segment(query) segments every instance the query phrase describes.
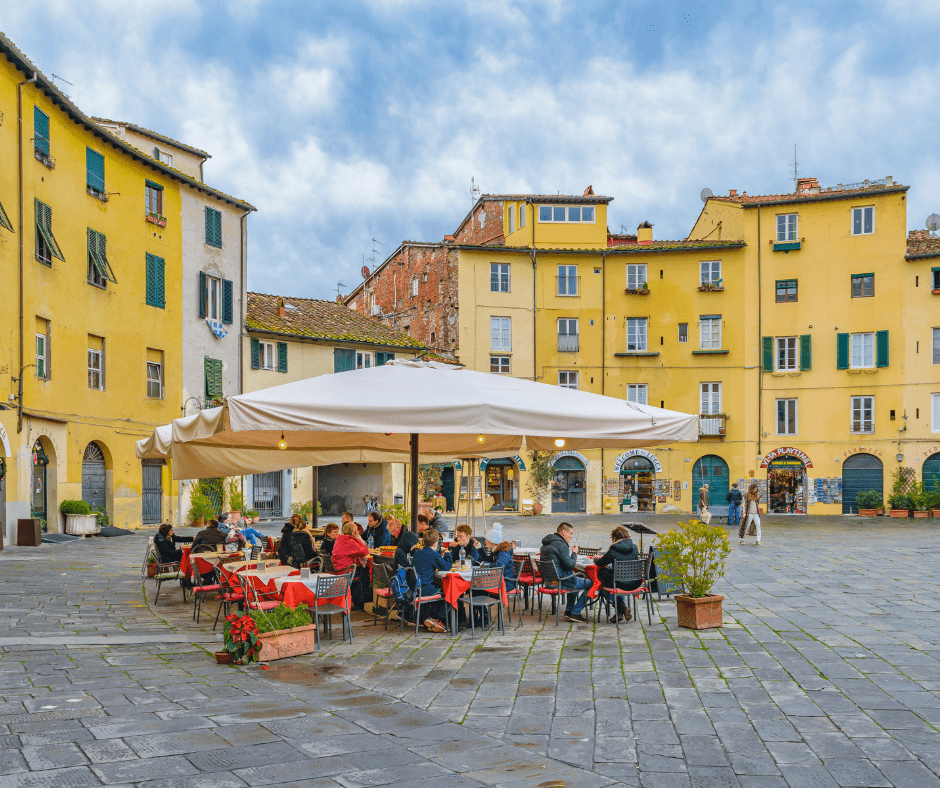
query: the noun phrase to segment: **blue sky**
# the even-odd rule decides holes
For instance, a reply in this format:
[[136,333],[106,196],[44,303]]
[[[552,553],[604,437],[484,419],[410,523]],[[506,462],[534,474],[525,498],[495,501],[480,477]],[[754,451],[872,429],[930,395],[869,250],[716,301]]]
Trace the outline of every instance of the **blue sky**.
[[596,193],[613,196],[608,224],[613,232],[650,220],[657,238],[682,238],[700,212],[700,190],[784,193],[793,188],[793,144],[797,144],[800,174],[816,176],[824,186],[892,176],[910,186],[907,226],[918,229],[940,206],[940,160],[937,152],[940,3],[911,0],[769,3],[748,1],[684,2],[420,2],[413,0],[314,2],[163,0],[158,3],[118,0],[34,0],[3,11],[2,30],[48,75],[54,73],[74,84],[64,88],[87,113],[134,122],[209,151],[206,181],[259,207],[249,221],[249,289],[332,299],[339,280],[352,290],[375,237],[380,261],[405,240],[439,240],[454,229],[470,207],[470,177],[486,192],[580,193],[591,183]]

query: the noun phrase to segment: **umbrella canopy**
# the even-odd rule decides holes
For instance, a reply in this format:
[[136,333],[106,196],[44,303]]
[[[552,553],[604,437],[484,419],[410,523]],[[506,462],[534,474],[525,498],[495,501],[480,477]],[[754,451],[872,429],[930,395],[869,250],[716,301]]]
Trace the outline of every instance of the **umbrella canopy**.
[[173,421],[170,445],[156,435],[138,443],[138,452],[169,450],[175,478],[200,478],[273,471],[287,468],[350,462],[413,462],[411,436],[417,434],[420,462],[438,462],[465,457],[495,457],[518,453],[524,443],[529,450],[629,448],[698,439],[698,416],[650,407],[595,394],[432,362],[396,360],[379,367],[320,376],[228,398],[223,406]]

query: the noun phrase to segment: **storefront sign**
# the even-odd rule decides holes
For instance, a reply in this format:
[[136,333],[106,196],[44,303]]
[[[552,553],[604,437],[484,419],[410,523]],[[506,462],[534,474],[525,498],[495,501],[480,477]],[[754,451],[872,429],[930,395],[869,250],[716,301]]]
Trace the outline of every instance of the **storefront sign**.
[[[929,457],[936,453],[940,452],[940,447],[934,446],[923,452],[923,457]],[[0,427],[0,430],[2,430],[2,427]]]
[[2,424],[0,424],[0,443],[2,443],[3,448],[5,457],[10,457],[11,453],[10,446],[7,434]]
[[[524,462],[520,456],[514,456],[510,458],[516,463],[520,470],[527,470]],[[480,461],[480,470],[483,471],[487,466],[494,458],[485,458]],[[459,463],[457,463],[457,467],[460,467]]]
[[760,464],[760,468],[765,468],[775,459],[779,457],[791,456],[800,460],[805,467],[809,468],[813,467],[812,460],[802,451],[793,447],[781,447],[774,450],[765,455]]
[[873,448],[857,447],[859,448],[853,448],[843,453],[844,458],[855,454],[866,453],[880,458],[883,456],[881,451]]
[[652,462],[655,473],[662,473],[663,469],[660,461],[655,455],[647,451],[639,449],[635,449],[624,453],[616,461],[614,467],[615,473],[619,473],[627,460],[633,457],[642,457]]
[[583,454],[575,451],[563,451],[554,455],[549,462],[549,466],[553,466],[560,458],[567,457],[573,457],[577,459],[587,468],[589,464],[589,462]]

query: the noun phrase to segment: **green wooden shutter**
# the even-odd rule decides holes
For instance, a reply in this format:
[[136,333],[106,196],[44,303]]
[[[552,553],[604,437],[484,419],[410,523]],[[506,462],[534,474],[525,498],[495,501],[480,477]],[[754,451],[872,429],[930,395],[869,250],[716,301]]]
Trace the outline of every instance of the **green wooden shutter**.
[[93,264],[101,277],[106,280],[116,284],[117,282],[107,257],[106,244],[106,235],[88,228],[88,250],[92,260]]
[[837,336],[837,369],[849,369],[849,333],[839,333]]
[[341,372],[355,370],[355,351],[351,349],[339,348],[334,348],[334,372]]
[[251,338],[250,342],[251,364],[251,368],[255,370],[260,369],[260,341],[256,338]]
[[277,342],[277,371],[280,373],[286,373],[288,370],[288,346],[286,342]]
[[160,308],[165,308],[165,260],[152,254],[146,253],[146,274],[147,278],[146,295],[146,302],[148,305]]
[[5,210],[1,202],[0,204],[0,225],[6,229],[11,232],[15,232],[13,227]]
[[211,399],[223,396],[222,383],[222,362],[216,359],[205,357],[204,362],[205,386],[205,393],[206,399]]
[[153,157],[158,160],[160,159],[160,150],[158,147],[154,147],[154,150]]
[[231,325],[233,322],[233,284],[232,280],[222,279],[222,323]]
[[800,369],[806,371],[812,369],[811,335],[800,335]]
[[772,372],[774,369],[774,355],[773,351],[774,337],[762,337],[762,370],[766,372]]
[[376,366],[380,366],[385,364],[390,361],[394,360],[396,354],[388,352],[376,352]]
[[206,235],[205,244],[219,248],[222,248],[221,221],[221,212],[206,206],[205,211]]
[[52,232],[51,208],[37,199],[34,199],[37,228],[49,249],[51,255],[64,262],[65,259]]
[[889,332],[885,330],[876,332],[876,366],[880,368],[889,367]]
[[48,156],[50,153],[50,134],[49,117],[44,112],[34,105],[34,146],[35,150]]
[[105,189],[104,172],[104,156],[90,148],[86,148],[86,185],[93,190],[103,193]]
[[205,272],[200,271],[198,277],[199,275],[199,318],[206,318],[208,314],[208,289],[207,276]]

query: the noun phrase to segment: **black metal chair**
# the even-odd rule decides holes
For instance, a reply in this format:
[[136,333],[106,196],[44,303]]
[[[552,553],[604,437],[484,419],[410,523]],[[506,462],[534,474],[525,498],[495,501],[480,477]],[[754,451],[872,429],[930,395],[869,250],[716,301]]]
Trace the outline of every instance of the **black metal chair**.
[[[373,563],[373,573],[377,570],[381,571],[385,581],[385,588],[373,588],[375,596],[385,600],[385,608],[384,627],[387,631],[391,609],[397,604],[391,586],[391,579],[388,565],[384,563]],[[373,601],[373,608],[374,618],[373,625],[377,625],[377,618],[378,606]]]
[[568,595],[569,591],[560,587],[560,577],[556,566],[553,561],[537,561],[538,571],[541,579],[536,591],[539,601],[539,622],[541,622],[542,608],[542,597],[546,595],[552,597],[552,602],[555,607],[556,617],[556,628],[560,623],[561,597]]
[[[612,572],[612,587],[602,586],[603,598],[608,615],[610,611],[610,604],[612,599],[615,601],[614,607],[617,611],[616,600],[622,597],[633,598],[634,620],[638,619],[637,597],[642,593],[646,602],[649,623],[652,624],[652,599],[646,584],[645,565],[641,559],[632,561],[614,561]],[[640,583],[636,588],[629,590],[619,587],[619,583],[636,583]],[[595,621],[599,619],[600,605],[596,609]],[[619,631],[619,613],[615,618],[615,622]]]
[[[498,629],[505,635],[505,630],[501,591],[502,593],[504,576],[502,568],[476,568],[472,570],[470,591],[465,595],[460,597],[459,601],[469,606],[472,639],[475,639],[475,629],[474,608],[486,609],[488,613],[493,605],[497,605]],[[492,614],[489,619],[492,625]]]
[[204,597],[213,593],[217,594],[221,592],[221,585],[216,576],[216,572],[214,568],[207,573],[207,578],[204,579],[199,569],[198,563],[200,559],[191,556],[192,578],[193,587],[191,588],[194,606],[193,618],[198,624],[201,613],[201,609]]
[[[525,610],[529,610],[530,592],[538,583],[538,575],[531,562],[531,556],[527,555],[514,555],[513,560],[514,570],[516,582],[516,590],[521,592],[523,597]],[[533,591],[532,595],[533,601],[535,595]]]
[[[422,606],[436,601],[443,600],[443,594],[439,592],[424,596],[421,585],[419,581],[414,591],[414,598],[412,602],[408,604],[408,608],[414,612],[415,620],[415,636],[418,635],[420,620],[420,611]],[[405,609],[403,605],[399,611],[400,625],[400,632],[403,632],[405,620]]]
[[[339,614],[342,616],[343,638],[345,642],[347,627],[351,644],[353,637],[350,616],[350,607],[349,592],[351,581],[351,573],[337,575],[330,575],[320,574],[317,578],[314,605],[308,605],[308,610],[316,627],[316,644],[318,649],[320,644],[319,621],[321,617],[325,617],[325,631],[332,637],[331,616]],[[337,605],[331,602],[321,602],[321,600],[340,598],[344,599],[344,605]]]

